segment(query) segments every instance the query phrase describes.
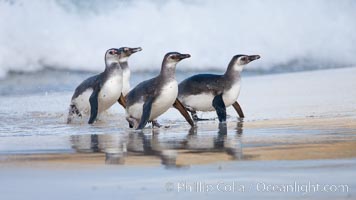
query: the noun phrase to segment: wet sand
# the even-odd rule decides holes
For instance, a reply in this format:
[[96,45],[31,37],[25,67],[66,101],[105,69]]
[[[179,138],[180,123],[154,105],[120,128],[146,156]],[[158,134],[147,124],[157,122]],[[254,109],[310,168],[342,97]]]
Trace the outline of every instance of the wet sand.
[[[66,91],[41,94],[13,95],[1,96],[0,111],[0,194],[6,199],[64,199],[93,199],[97,198],[114,199],[124,196],[130,199],[202,198],[213,199],[217,197],[234,198],[239,197],[257,199],[354,199],[356,184],[354,180],[356,163],[356,113],[355,104],[356,68],[346,68],[286,74],[247,77],[243,79],[242,91],[239,100],[247,117],[243,120],[238,119],[233,109],[228,109],[229,118],[227,124],[219,124],[217,120],[200,122],[192,130],[175,109],[171,109],[158,120],[171,128],[152,129],[148,128],[141,133],[128,129],[122,110],[117,104],[93,126],[87,125],[84,118],[71,125],[65,124],[65,115],[71,93]],[[326,185],[346,185],[351,189],[347,191],[323,192],[261,192],[256,190],[256,185],[261,182],[276,184],[289,184],[296,181],[302,184],[310,182]],[[179,191],[181,181],[194,185],[196,182],[208,184],[235,182],[250,187],[245,192],[197,191]],[[204,113],[199,116],[206,118],[214,118],[216,113]]]
[[[212,133],[218,122],[201,122],[197,128],[189,129],[186,133],[181,130],[173,130],[173,136],[170,129],[161,130],[146,130],[146,134],[141,134],[133,131],[128,133],[91,135],[49,136],[40,136],[35,139],[37,143],[44,143],[54,138],[72,144],[57,151],[43,150],[32,153],[21,152],[17,153],[15,151],[1,156],[0,165],[5,166],[51,166],[72,167],[76,165],[103,165],[108,164],[108,158],[111,154],[120,158],[116,164],[127,165],[159,166],[163,162],[165,154],[172,154],[173,162],[169,165],[185,166],[214,163],[236,160],[299,160],[322,159],[343,159],[356,157],[356,121],[349,118],[311,118],[306,119],[271,120],[246,122],[241,121],[237,124],[230,122],[226,125],[221,125],[216,133]],[[19,139],[9,139],[10,143]],[[323,130],[319,127],[323,123]],[[152,135],[147,132],[152,131]]]

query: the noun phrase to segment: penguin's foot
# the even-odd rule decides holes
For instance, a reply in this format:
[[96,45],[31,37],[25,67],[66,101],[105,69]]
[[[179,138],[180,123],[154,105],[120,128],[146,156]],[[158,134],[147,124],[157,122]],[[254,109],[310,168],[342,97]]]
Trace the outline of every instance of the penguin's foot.
[[196,111],[191,111],[192,119],[195,121],[203,121],[212,120],[210,119],[203,119],[198,117]]
[[127,117],[126,120],[127,120],[129,124],[129,128],[134,128],[138,127],[138,122],[135,118],[129,117]]
[[152,126],[152,127],[156,127],[159,128],[163,126],[157,122],[159,121],[156,120],[153,120],[152,122],[151,120]]
[[159,128],[163,127],[164,128],[170,128],[170,125],[163,125],[159,124],[157,120],[154,120],[149,122],[153,123],[152,124],[152,128],[156,127]]
[[204,121],[215,120],[213,119],[209,119],[194,117],[195,116],[192,117],[194,121]]
[[71,106],[70,104],[70,106],[67,119],[67,124],[70,124],[75,116],[82,117],[82,115],[76,106],[72,104]]

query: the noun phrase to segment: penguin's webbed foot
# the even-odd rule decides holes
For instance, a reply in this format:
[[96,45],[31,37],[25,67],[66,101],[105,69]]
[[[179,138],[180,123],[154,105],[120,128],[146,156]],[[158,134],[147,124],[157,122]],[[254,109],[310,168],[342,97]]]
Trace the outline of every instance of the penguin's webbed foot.
[[71,104],[69,110],[67,120],[67,124],[70,124],[75,116],[83,117],[82,116],[82,115],[79,110],[75,105]]
[[163,125],[159,124],[157,120],[152,120],[151,123],[152,123],[152,127],[154,127],[161,128],[162,126]]
[[205,121],[214,120],[212,119],[200,118],[196,117],[192,117],[194,121]]
[[152,128],[156,127],[159,128],[163,127],[164,128],[170,128],[170,125],[163,125],[159,124],[157,120],[153,120],[149,122],[152,123]]
[[211,119],[207,119],[199,118],[196,112],[197,111],[190,111],[192,116],[192,119],[195,121],[207,121]]

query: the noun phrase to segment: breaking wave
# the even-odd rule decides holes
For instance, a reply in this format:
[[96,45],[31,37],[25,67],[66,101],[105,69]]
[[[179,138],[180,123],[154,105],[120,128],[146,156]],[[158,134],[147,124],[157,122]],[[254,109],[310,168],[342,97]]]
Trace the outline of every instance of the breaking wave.
[[356,1],[348,0],[335,1],[331,0],[228,0],[220,1],[214,0],[172,1],[155,0],[147,1],[137,1],[63,0],[0,0],[0,77],[4,77],[10,71],[33,71],[48,67],[58,69],[101,71],[104,65],[103,58],[105,50],[112,47],[129,46],[141,46],[144,50],[131,58],[132,69],[138,71],[157,69],[163,56],[167,51],[178,51],[192,54],[191,59],[183,61],[181,70],[219,70],[224,69],[234,54],[260,54],[263,58],[253,64],[250,69],[266,71],[276,69],[292,70],[313,67],[319,68],[356,65]]

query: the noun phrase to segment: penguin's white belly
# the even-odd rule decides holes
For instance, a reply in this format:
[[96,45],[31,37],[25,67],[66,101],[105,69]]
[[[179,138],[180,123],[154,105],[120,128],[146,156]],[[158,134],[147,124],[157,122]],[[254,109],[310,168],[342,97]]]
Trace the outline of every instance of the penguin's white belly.
[[225,90],[223,94],[223,100],[224,102],[226,107],[230,106],[235,102],[236,102],[237,99],[239,95],[240,91],[240,82],[236,82],[229,90]]
[[111,107],[113,104],[117,102],[121,94],[122,90],[122,77],[120,76],[116,76],[109,78],[104,84],[99,92],[98,101],[98,111],[99,113],[104,111]]
[[[215,96],[211,93],[200,93],[202,94],[195,95],[191,95],[181,96],[180,99],[183,104],[187,107],[196,111],[214,111],[215,109],[212,104],[213,101]],[[239,95],[240,91],[240,82],[236,82],[230,89],[223,92],[223,100],[226,107],[231,106],[237,99]]]
[[214,97],[215,96],[211,93],[200,93],[202,94],[195,95],[191,95],[181,96],[180,99],[183,104],[187,107],[197,111],[211,111],[215,110],[212,104]]
[[174,103],[177,97],[178,93],[178,84],[176,80],[173,80],[168,83],[164,85],[160,92],[159,96],[157,97],[152,105],[150,120],[154,120],[155,119],[162,114],[168,110]]
[[92,94],[93,90],[94,89],[90,88],[86,90],[76,98],[72,100],[72,102],[71,104],[75,105],[81,114],[85,115],[89,115],[87,114],[90,113],[90,104],[89,99]]
[[123,83],[122,92],[125,97],[129,92],[130,90],[130,71],[131,70],[127,69],[123,71]]
[[[149,120],[153,120],[155,119],[166,111],[172,106],[176,99],[178,94],[178,85],[176,81],[172,81],[168,83],[167,83],[162,89],[160,94],[155,100],[152,105],[151,112]],[[126,109],[127,113],[127,117],[132,117],[136,119],[140,120],[142,116],[144,102],[143,100],[141,101],[136,103],[132,105]]]

